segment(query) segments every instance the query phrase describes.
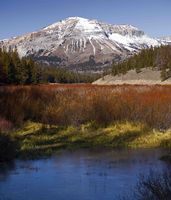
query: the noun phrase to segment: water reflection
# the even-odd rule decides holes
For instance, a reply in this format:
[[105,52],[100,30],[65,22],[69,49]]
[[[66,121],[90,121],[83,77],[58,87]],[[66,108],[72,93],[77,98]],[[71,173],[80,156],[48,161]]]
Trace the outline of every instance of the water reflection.
[[150,169],[155,168],[155,170],[162,170],[166,165],[158,159],[161,155],[165,154],[164,150],[151,150],[122,150],[104,151],[94,150],[71,152],[64,152],[52,158],[44,160],[28,161],[16,161],[12,168],[0,169],[0,188],[1,200],[11,199],[12,200],[35,200],[39,199],[44,200],[50,200],[54,199],[65,200],[96,200],[94,199],[103,200],[112,200],[117,199],[118,195],[128,192],[130,189],[134,187],[139,173],[148,173]]

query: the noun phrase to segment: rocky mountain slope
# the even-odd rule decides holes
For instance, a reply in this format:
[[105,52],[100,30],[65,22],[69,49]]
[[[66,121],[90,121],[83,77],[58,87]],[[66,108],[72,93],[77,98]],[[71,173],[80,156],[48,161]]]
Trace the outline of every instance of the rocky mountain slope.
[[22,57],[29,56],[40,62],[57,66],[59,66],[79,71],[97,71],[102,70],[105,66],[109,66],[113,61],[117,62],[126,58],[132,55],[137,52],[143,48],[147,48],[151,46],[158,46],[166,43],[165,40],[154,39],[147,36],[144,32],[133,26],[129,25],[114,25],[108,24],[94,20],[90,20],[78,17],[71,17],[46,27],[38,31],[34,32],[21,36],[5,40],[0,41],[0,46],[7,49],[17,49],[20,56]]

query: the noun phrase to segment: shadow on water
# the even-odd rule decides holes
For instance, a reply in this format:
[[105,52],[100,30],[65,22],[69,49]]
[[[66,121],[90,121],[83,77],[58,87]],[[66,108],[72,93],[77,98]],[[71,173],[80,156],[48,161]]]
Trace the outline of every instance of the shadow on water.
[[0,163],[0,182],[3,181],[5,181],[8,177],[10,174],[10,172],[14,170],[15,168],[15,162],[14,161],[10,161],[12,162]]
[[[0,182],[3,182],[7,181],[10,176],[10,172],[14,170],[15,168],[15,162],[13,161],[9,162],[4,163],[0,162]],[[0,193],[0,200],[12,200],[9,198],[5,198],[1,192]]]

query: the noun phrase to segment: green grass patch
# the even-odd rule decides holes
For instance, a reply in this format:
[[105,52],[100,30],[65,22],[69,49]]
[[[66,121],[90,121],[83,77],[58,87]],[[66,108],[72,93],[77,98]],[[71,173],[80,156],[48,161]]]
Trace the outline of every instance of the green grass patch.
[[141,124],[129,123],[127,122],[114,124],[107,127],[99,127],[93,123],[91,123],[77,127],[71,126],[67,127],[53,126],[46,125],[38,123],[28,122],[23,127],[23,128],[11,133],[17,142],[19,147],[18,150],[18,156],[25,158],[36,158],[42,156],[48,156],[58,152],[59,150],[64,149],[94,148],[151,148],[164,147],[171,148],[171,131],[169,130],[162,132],[148,128],[147,126]]

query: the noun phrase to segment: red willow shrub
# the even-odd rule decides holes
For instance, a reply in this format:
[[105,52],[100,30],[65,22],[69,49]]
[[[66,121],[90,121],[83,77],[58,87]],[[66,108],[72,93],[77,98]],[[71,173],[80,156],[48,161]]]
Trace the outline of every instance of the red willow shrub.
[[130,121],[144,123],[152,127],[160,129],[166,129],[171,127],[171,86],[132,86],[128,85],[116,86],[101,86],[86,84],[79,84],[61,85],[56,84],[52,85],[21,86],[9,86],[0,87],[0,112],[2,117],[12,122],[18,127],[28,120],[50,124],[65,125],[63,126],[72,125],[77,125],[93,121],[101,125],[107,125],[114,122]]
[[2,131],[3,132],[7,132],[13,129],[13,125],[11,121],[10,123],[10,121],[0,117],[0,133]]

